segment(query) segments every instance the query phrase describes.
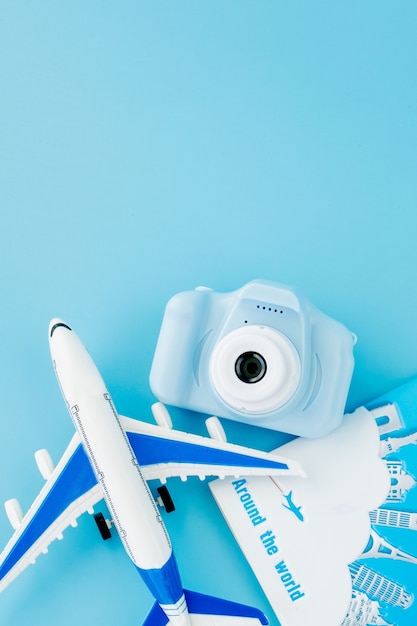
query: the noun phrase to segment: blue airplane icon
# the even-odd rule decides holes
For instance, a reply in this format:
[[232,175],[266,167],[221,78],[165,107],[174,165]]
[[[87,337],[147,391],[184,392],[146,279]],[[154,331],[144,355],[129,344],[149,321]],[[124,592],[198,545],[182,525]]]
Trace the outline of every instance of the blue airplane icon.
[[283,507],[291,511],[300,521],[304,521],[304,517],[302,513],[301,512],[301,506],[297,507],[294,503],[292,499],[292,491],[290,491],[287,495],[283,494],[288,504],[289,505],[283,504],[282,505]]

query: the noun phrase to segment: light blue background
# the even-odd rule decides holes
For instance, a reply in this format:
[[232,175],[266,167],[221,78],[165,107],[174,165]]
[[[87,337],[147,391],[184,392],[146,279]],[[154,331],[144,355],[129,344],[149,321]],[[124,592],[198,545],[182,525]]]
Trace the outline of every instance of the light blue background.
[[[66,2],[2,0],[0,7],[0,162],[1,382],[0,497],[18,497],[26,509],[42,483],[31,457],[34,450],[46,446],[57,461],[73,431],[55,380],[48,354],[47,327],[51,316],[61,316],[74,326],[95,358],[121,412],[150,421],[149,404],[154,400],[147,379],[165,302],[175,293],[202,284],[227,292],[256,277],[298,285],[320,309],[340,320],[358,335],[355,371],[349,398],[350,409],[417,374],[416,287],[417,55],[416,32],[417,9],[414,1],[293,2],[253,0],[144,2]],[[152,600],[116,540],[102,544],[90,517],[84,516],[79,525],[2,594],[1,625],[141,624]],[[166,519],[186,587],[258,605],[277,624],[263,595],[204,484],[193,480],[186,484],[170,481],[177,511]],[[230,422],[226,426],[230,440],[271,448],[280,441],[279,435]],[[176,411],[175,426],[203,433],[203,419]],[[5,516],[0,519],[0,545],[5,545],[11,531]]]

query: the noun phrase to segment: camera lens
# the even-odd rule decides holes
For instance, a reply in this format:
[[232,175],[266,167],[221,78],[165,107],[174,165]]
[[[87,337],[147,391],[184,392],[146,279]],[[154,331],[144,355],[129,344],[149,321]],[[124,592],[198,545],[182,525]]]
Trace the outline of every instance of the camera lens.
[[287,336],[269,326],[245,325],[234,330],[222,337],[213,350],[209,363],[210,380],[221,402],[226,403],[231,409],[240,414],[260,415],[276,411],[293,397],[301,379],[301,362],[295,347]]
[[266,361],[258,352],[249,351],[240,355],[236,361],[235,366],[235,373],[242,382],[251,384],[260,381],[265,375],[267,370]]

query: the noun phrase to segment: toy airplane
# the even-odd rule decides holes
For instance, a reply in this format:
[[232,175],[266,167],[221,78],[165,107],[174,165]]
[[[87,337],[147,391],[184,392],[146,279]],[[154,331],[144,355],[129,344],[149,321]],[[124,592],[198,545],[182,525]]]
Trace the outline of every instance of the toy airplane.
[[[184,480],[189,476],[278,475],[303,474],[298,463],[267,453],[227,443],[221,432],[211,431],[216,440],[173,430],[167,412],[160,409],[156,414],[158,426],[119,416],[98,370],[81,341],[68,325],[55,318],[49,326],[49,339],[52,359],[60,387],[76,429],[75,434],[55,469],[46,450],[34,454],[46,483],[24,517],[16,500],[6,502],[6,510],[15,532],[0,557],[0,592],[57,538],[62,538],[63,529],[76,524],[76,518],[85,512],[93,513],[93,506],[104,498],[124,548],[156,600],[154,607],[144,622],[144,626],[189,626],[235,624],[238,616],[240,625],[268,624],[264,615],[254,608],[183,590],[168,534],[146,481],[157,478],[164,484],[168,477],[179,476]],[[106,533],[110,532],[103,519]]]

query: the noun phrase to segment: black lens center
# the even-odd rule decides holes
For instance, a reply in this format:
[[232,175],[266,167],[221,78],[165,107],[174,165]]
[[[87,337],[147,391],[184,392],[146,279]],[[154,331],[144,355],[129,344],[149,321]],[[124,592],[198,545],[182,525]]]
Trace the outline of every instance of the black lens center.
[[235,366],[235,373],[242,382],[252,384],[260,381],[265,376],[267,369],[266,360],[258,353],[249,351],[240,355],[236,361]]

